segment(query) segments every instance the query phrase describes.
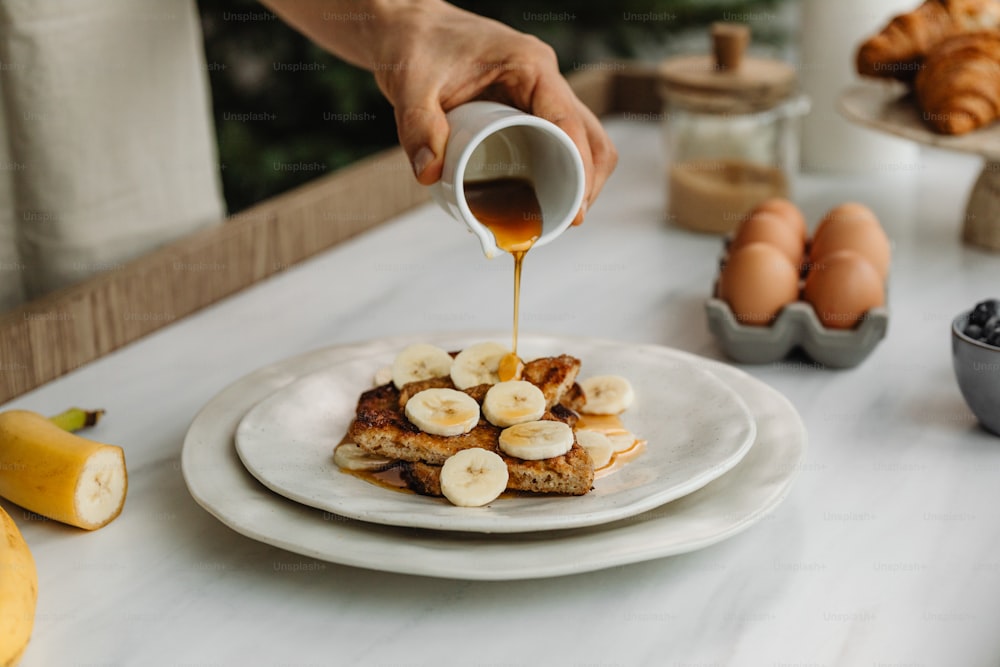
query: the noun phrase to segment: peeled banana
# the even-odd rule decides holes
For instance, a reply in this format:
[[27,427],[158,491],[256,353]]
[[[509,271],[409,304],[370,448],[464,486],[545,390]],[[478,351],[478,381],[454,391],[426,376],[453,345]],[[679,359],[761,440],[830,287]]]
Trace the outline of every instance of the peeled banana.
[[37,596],[37,572],[33,558],[17,526],[8,514],[0,507],[0,666],[12,666],[17,664],[29,641],[33,628]]
[[118,516],[123,507],[127,490],[127,475],[123,450],[119,447],[89,440],[70,433],[40,414],[23,410],[0,412],[0,496],[40,515],[88,530],[100,528]]

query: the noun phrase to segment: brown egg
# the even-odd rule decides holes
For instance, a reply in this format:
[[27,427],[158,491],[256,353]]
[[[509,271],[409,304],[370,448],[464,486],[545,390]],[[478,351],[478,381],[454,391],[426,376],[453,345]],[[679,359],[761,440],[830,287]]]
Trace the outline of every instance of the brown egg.
[[748,217],[752,217],[754,214],[764,212],[776,214],[792,227],[800,237],[803,245],[808,237],[808,232],[805,219],[800,209],[792,202],[787,199],[781,198],[771,198],[757,205],[751,212]]
[[843,250],[853,250],[868,259],[884,281],[888,277],[891,255],[891,250],[889,240],[874,214],[864,205],[853,203],[849,203],[836,207],[828,212],[817,228],[809,253],[809,264],[819,264],[826,255]]
[[884,284],[878,272],[865,257],[851,250],[841,250],[827,255],[817,264],[812,266],[806,278],[804,289],[804,299],[812,305],[822,325],[827,328],[838,329],[849,329],[858,324],[869,310],[884,304]]
[[781,251],[796,269],[802,265],[805,249],[803,240],[795,229],[784,219],[776,213],[760,212],[745,219],[736,230],[729,248],[734,251],[753,243],[761,242],[766,243]]
[[730,253],[720,274],[719,287],[719,297],[727,302],[740,323],[761,326],[770,324],[784,306],[799,299],[799,272],[780,250],[768,244],[759,242],[749,244]]
[[819,223],[813,236],[814,240],[822,236],[825,227],[832,223],[836,224],[845,221],[865,221],[869,223],[878,224],[877,216],[868,207],[863,204],[855,202],[847,202],[830,209]]

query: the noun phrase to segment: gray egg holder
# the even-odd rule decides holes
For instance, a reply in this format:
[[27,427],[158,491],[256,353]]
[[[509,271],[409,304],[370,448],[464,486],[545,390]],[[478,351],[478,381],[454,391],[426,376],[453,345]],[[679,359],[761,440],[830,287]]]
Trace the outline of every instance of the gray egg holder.
[[716,336],[726,354],[738,362],[752,364],[770,363],[783,359],[796,348],[800,348],[815,362],[830,368],[846,368],[855,366],[865,359],[886,334],[888,326],[888,310],[884,306],[868,310],[860,324],[851,330],[833,329],[823,327],[813,307],[806,302],[798,301],[784,307],[770,326],[754,326],[741,324],[725,301],[713,296],[706,301],[706,312],[710,331]]

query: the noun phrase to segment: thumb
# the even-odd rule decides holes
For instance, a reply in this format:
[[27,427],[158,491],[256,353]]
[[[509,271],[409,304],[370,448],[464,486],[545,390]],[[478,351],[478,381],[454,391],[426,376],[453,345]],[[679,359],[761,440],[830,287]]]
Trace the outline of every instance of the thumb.
[[444,112],[440,105],[435,102],[423,102],[409,105],[404,99],[395,109],[395,115],[399,140],[408,156],[418,182],[424,185],[429,185],[439,180],[443,167],[443,156],[449,133],[449,126]]

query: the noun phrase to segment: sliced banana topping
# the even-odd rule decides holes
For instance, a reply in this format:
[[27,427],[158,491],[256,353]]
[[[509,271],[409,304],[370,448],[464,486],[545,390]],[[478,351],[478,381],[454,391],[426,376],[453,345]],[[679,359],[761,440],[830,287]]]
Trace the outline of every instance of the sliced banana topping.
[[602,433],[596,431],[584,430],[580,430],[576,432],[576,440],[589,454],[593,462],[595,469],[600,469],[608,465],[615,450],[610,439]]
[[517,424],[503,430],[499,437],[499,446],[502,451],[510,456],[526,460],[539,460],[559,456],[569,451],[574,443],[574,435],[572,429],[565,423],[548,420],[540,420]]
[[373,472],[383,470],[391,466],[395,462],[391,459],[372,455],[355,443],[345,442],[340,444],[334,449],[333,458],[335,464],[342,469],[352,471],[366,471]]
[[437,377],[447,377],[451,370],[453,359],[447,351],[429,344],[417,343],[404,348],[395,358],[391,370],[392,380],[396,387],[400,388],[407,383],[425,380]]
[[393,370],[391,366],[386,366],[378,369],[373,377],[373,385],[377,387],[387,384],[393,381]]
[[621,452],[629,450],[635,445],[637,438],[634,433],[627,431],[619,433],[606,434],[613,447],[615,452]]
[[486,342],[469,346],[460,352],[455,358],[451,366],[450,375],[453,382],[458,389],[464,389],[483,384],[494,384],[500,381],[498,372],[501,360],[510,353],[509,349],[500,344],[493,342]]
[[520,423],[539,420],[544,414],[546,409],[546,400],[543,393],[538,387],[527,381],[512,380],[495,384],[486,393],[482,408],[483,416],[492,424],[502,427],[508,427]]
[[622,413],[631,405],[634,399],[634,393],[631,385],[626,378],[616,375],[593,376],[579,382],[586,399],[585,405],[581,411],[586,414],[615,415]]
[[440,474],[440,485],[442,494],[454,505],[466,507],[479,507],[494,501],[506,488],[510,474],[504,461],[497,453],[481,448],[470,448],[458,452],[447,459],[443,465]]
[[453,436],[469,433],[477,424],[480,417],[479,404],[471,397],[463,392],[446,388],[433,388],[418,392],[407,401],[404,412],[407,418],[422,431],[431,434],[443,436]]

